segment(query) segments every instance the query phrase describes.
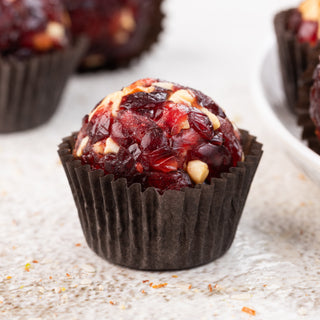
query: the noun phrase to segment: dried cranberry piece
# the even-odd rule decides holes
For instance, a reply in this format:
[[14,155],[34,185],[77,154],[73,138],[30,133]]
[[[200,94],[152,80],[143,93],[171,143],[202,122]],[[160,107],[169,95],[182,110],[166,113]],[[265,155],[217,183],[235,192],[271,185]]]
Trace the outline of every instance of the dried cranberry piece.
[[213,113],[218,116],[225,118],[226,116],[222,108],[219,107],[211,98],[201,92],[202,91],[195,90],[192,91],[195,93],[196,99],[199,105],[206,108]]
[[208,116],[201,112],[196,110],[195,110],[189,114],[189,121],[191,128],[192,128],[198,132],[203,138],[210,140],[212,140],[214,136],[214,132],[212,124],[209,119]]
[[226,172],[231,167],[233,163],[232,156],[229,150],[223,146],[219,146],[208,143],[204,143],[196,147],[188,153],[188,160],[200,160],[208,164],[211,177],[219,177],[222,172]]
[[141,148],[146,152],[155,150],[156,149],[161,148],[168,145],[168,140],[161,129],[157,127],[152,129],[145,134],[141,141]]
[[312,44],[316,43],[317,41],[318,22],[312,21],[302,21],[297,34],[299,42],[308,42]]
[[131,130],[130,130],[126,127],[124,127],[120,122],[117,122],[113,123],[111,131],[111,136],[114,141],[119,145],[120,145],[124,147],[128,147],[132,144],[136,142],[133,138],[131,134]]
[[188,111],[184,106],[176,105],[172,103],[168,103],[163,110],[161,118],[157,121],[157,124],[170,135],[173,136],[179,133],[182,129],[185,123],[188,119]]
[[176,171],[178,168],[178,162],[172,150],[171,150],[167,147],[161,147],[163,148],[158,148],[153,151],[149,152],[144,152],[142,158],[143,156],[143,161],[144,163],[148,163],[150,168],[151,168],[158,171],[165,172]]
[[147,179],[146,184],[149,186],[153,186],[161,192],[165,191],[166,190],[180,190],[185,187],[189,187],[193,185],[187,173],[182,170],[178,170],[180,171],[166,173],[158,172],[150,172]]
[[239,161],[241,160],[242,156],[242,149],[240,141],[240,135],[238,131],[234,129],[232,123],[226,119],[221,119],[220,121],[221,127],[220,125],[219,131],[224,134],[224,142],[223,144],[226,149],[229,150],[233,160],[231,166],[236,166]]
[[136,143],[134,144],[132,144],[128,149],[128,150],[131,154],[135,161],[136,160],[141,156],[142,152],[140,149],[138,144]]
[[142,109],[148,108],[152,109],[156,107],[154,105],[162,103],[166,101],[168,95],[166,91],[162,90],[163,91],[155,91],[150,93],[142,92],[138,92],[128,95],[122,99],[121,107],[128,109],[137,109],[134,111],[139,111]]
[[106,112],[99,117],[95,117],[94,121],[91,121],[88,126],[87,130],[90,138],[91,138],[91,141],[93,144],[105,138],[109,137],[110,133],[110,129],[112,121],[112,118],[110,117],[110,113]]
[[151,131],[157,127],[156,123],[155,123],[150,119],[149,118],[142,115],[136,114],[132,112],[128,111],[121,111],[118,115],[118,120],[120,124],[121,127],[122,125],[122,130],[128,138],[130,136],[133,140],[139,143],[141,143],[142,140],[146,133]]
[[182,153],[189,150],[195,146],[199,144],[205,140],[200,136],[198,132],[191,128],[188,130],[184,130],[179,134],[173,137],[172,136],[171,142],[172,140],[172,147],[174,151],[175,149],[178,153]]
[[120,148],[119,152],[116,154],[110,153],[102,157],[100,161],[104,164],[104,170],[109,173],[113,173],[116,178],[123,177],[130,177],[136,173],[135,163],[136,163],[131,153],[127,150],[123,148]]

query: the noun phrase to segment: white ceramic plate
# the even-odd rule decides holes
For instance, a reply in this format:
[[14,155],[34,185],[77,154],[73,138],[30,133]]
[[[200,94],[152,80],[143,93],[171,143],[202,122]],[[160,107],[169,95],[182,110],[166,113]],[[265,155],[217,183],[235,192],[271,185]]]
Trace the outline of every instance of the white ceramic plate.
[[320,156],[307,147],[306,143],[300,139],[301,129],[296,123],[295,116],[289,111],[284,102],[284,97],[279,66],[278,63],[277,49],[275,44],[268,46],[263,53],[257,66],[253,83],[253,93],[255,97],[257,106],[264,120],[275,140],[280,142],[283,148],[295,164],[301,168],[310,178],[318,184],[320,184]]

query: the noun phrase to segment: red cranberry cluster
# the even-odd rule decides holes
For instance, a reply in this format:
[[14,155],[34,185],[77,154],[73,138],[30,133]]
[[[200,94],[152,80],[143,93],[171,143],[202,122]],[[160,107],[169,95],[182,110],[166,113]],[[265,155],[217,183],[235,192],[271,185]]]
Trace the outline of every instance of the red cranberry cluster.
[[199,91],[179,85],[154,79],[142,79],[127,87],[106,97],[92,112],[83,119],[83,125],[78,135],[74,151],[74,157],[81,159],[83,164],[88,164],[94,169],[101,169],[107,174],[112,174],[117,178],[123,177],[127,179],[129,184],[137,182],[141,184],[143,190],[151,186],[161,191],[169,189],[179,190],[184,187],[192,186],[199,183],[210,182],[211,178],[219,176],[241,161],[243,155],[240,139],[239,131],[235,129],[221,108],[210,98]]
[[69,44],[69,40],[66,28],[68,21],[68,16],[60,0],[44,0],[40,1],[36,0],[0,0],[0,53],[4,56],[13,54],[22,57],[26,57],[36,53],[47,52],[52,50],[64,48]]

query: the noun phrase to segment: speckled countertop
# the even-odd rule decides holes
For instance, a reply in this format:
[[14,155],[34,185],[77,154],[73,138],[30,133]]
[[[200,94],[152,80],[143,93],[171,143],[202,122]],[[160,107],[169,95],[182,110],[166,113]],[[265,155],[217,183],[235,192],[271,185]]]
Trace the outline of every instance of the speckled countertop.
[[[310,181],[293,165],[262,124],[250,92],[250,83],[258,48],[263,46],[268,35],[272,36],[272,16],[278,9],[296,5],[295,1],[264,0],[259,2],[252,0],[209,1],[205,0],[191,1],[169,0],[164,8],[168,13],[166,30],[158,47],[133,67],[126,70],[76,77],[70,82],[58,112],[49,124],[29,132],[0,136],[0,319],[218,319],[320,319],[320,188]],[[226,255],[217,261],[202,267],[186,271],[155,273],[134,271],[112,265],[97,257],[86,245],[68,184],[56,152],[60,139],[80,127],[81,119],[103,96],[137,79],[147,76],[154,76],[186,84],[199,89],[212,96],[242,128],[250,129],[264,144],[265,153],[252,187],[234,243]],[[256,311],[254,316],[242,311],[243,306]],[[156,286],[166,283],[161,289]]]

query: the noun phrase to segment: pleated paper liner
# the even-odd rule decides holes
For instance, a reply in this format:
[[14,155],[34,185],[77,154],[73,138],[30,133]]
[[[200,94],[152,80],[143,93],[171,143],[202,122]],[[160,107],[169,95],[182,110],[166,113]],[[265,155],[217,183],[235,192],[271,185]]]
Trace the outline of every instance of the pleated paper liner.
[[[113,70],[127,67],[131,64],[142,58],[144,54],[151,50],[158,41],[163,28],[164,15],[161,7],[164,0],[153,0],[151,9],[149,18],[151,22],[148,28],[145,28],[145,36],[143,42],[136,41],[131,43],[129,49],[125,45],[122,51],[112,53],[112,51],[103,53],[100,49],[99,52],[90,54],[90,48],[87,54],[82,61],[78,69],[79,73],[107,70]],[[132,53],[129,56],[127,53],[128,51]]]
[[[302,127],[302,133],[301,138],[307,142],[310,149],[311,149],[320,155],[320,141],[316,134],[316,128],[310,116],[310,91],[313,84],[313,75],[316,68],[315,66],[312,70],[310,66],[303,75],[301,79],[305,79],[305,89],[303,93],[304,99],[299,99],[297,106],[297,122],[300,127]],[[319,64],[319,57],[316,58]]]
[[276,15],[274,20],[274,24],[277,40],[283,86],[285,93],[288,107],[295,113],[297,112],[298,105],[308,108],[309,92],[312,82],[312,73],[318,62],[318,57],[320,53],[320,41],[314,46],[309,45],[309,43],[300,43],[292,32],[286,30],[287,20],[294,8],[281,12]]
[[56,110],[58,105],[67,81],[77,66],[87,47],[87,40],[83,38],[76,40],[74,45],[64,50],[40,55],[24,60],[20,60],[13,57],[7,58],[0,58],[0,133],[4,133],[15,132],[30,129],[38,126],[48,121],[52,116]]
[[313,122],[310,117],[309,110],[302,109],[298,109],[298,123],[302,128],[302,139],[306,141],[307,141],[309,148],[311,149],[320,155],[320,141],[318,137],[316,135],[316,128]]
[[160,194],[153,188],[149,188],[142,193],[140,184],[134,184],[128,187],[125,179],[114,180],[113,175],[104,175],[103,170],[91,170],[88,165],[83,165],[72,156],[76,135],[65,138],[58,151],[68,179],[78,211],[81,224],[88,245],[95,253],[112,263],[135,269],[150,270],[173,270],[190,268],[208,263],[222,256],[232,244],[254,175],[262,155],[262,145],[246,131],[242,131],[242,143],[246,157],[244,162],[238,163],[237,167],[231,168],[229,173],[224,173],[221,178],[212,179],[211,184],[203,184],[193,188],[186,188],[181,191],[170,190]]

